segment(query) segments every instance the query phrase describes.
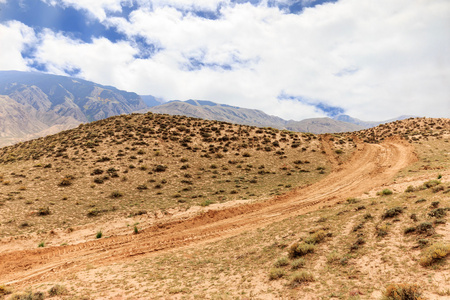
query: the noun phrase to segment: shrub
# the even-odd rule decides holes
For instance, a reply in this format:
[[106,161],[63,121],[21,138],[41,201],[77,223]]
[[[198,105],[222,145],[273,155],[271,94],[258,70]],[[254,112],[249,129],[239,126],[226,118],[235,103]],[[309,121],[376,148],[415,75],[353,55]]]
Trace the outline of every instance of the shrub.
[[38,209],[38,215],[43,216],[52,214],[51,213],[49,207],[42,207]]
[[385,211],[385,212],[382,216],[383,219],[390,218],[392,218],[398,215],[403,212],[403,208],[399,207],[396,207],[389,209]]
[[87,214],[88,217],[92,217],[96,216],[100,214],[100,211],[96,208],[92,208],[94,209],[90,209]]
[[62,187],[64,187],[72,185],[72,180],[75,179],[71,176],[65,176],[59,183],[58,185]]
[[426,201],[426,199],[422,198],[420,199],[419,199],[414,203],[421,203]]
[[119,191],[113,191],[110,196],[112,198],[119,198],[123,196],[123,194]]
[[312,274],[305,271],[296,271],[292,276],[291,281],[291,285],[294,286],[306,282],[313,282],[314,280],[314,278]]
[[303,256],[309,253],[313,253],[315,249],[315,245],[311,244],[304,243],[298,244],[300,243],[295,243],[289,247],[288,252],[290,258],[295,258]]
[[415,190],[415,189],[411,184],[410,187],[409,185],[405,191],[407,193],[414,192]]
[[420,233],[430,233],[430,234],[434,233],[434,231],[432,223],[428,222],[424,222],[420,224],[416,227],[417,232]]
[[438,201],[433,201],[430,206],[430,208],[437,208],[438,207],[440,202]]
[[157,165],[154,169],[155,172],[162,172],[166,171],[167,167],[168,166],[162,165]]
[[439,208],[435,209],[428,213],[429,216],[432,217],[441,218],[445,216],[446,216],[446,209],[442,208]]
[[416,231],[416,227],[407,227],[409,228],[405,228],[404,233],[404,234],[408,234]]
[[434,187],[442,183],[441,182],[440,180],[430,180],[424,183],[423,184],[423,188],[426,189]]
[[388,189],[383,189],[382,191],[377,193],[379,195],[385,196],[393,194],[392,190]]
[[135,233],[133,234],[138,234],[139,232],[139,230],[135,224],[134,228],[133,232]]
[[428,248],[422,253],[422,257],[420,260],[420,264],[423,266],[429,266],[441,260],[450,254],[450,244],[445,244],[441,242],[439,242],[434,244]]
[[54,286],[50,288],[50,290],[48,292],[49,296],[53,297],[54,296],[66,295],[68,292],[66,288],[66,287],[57,284],[57,285]]
[[43,247],[41,248],[45,247],[45,243],[43,242],[42,242],[38,244],[38,247],[40,248]]
[[321,242],[326,236],[326,232],[322,230],[319,230],[305,239],[304,242],[308,244],[317,244]]
[[296,258],[298,259],[294,259],[291,263],[291,268],[294,269],[298,269],[304,266],[305,265],[305,261],[304,258]]
[[98,231],[96,234],[96,238],[98,239],[102,238],[103,234],[102,231]]
[[202,207],[208,206],[213,203],[211,200],[205,200],[199,204],[201,205],[199,206],[204,206]]
[[405,284],[389,284],[386,288],[385,292],[383,294],[382,300],[421,300],[425,299],[421,297],[421,292],[419,286],[414,284],[415,285]]
[[7,295],[12,293],[12,291],[8,288],[2,285],[0,285],[0,296],[2,296]]
[[285,271],[283,269],[279,268],[274,268],[270,270],[269,275],[269,280],[275,280],[280,278],[284,276],[285,275]]
[[342,257],[337,253],[339,252],[334,251],[330,253],[327,256],[327,263],[332,264],[337,262],[341,260]]
[[137,188],[139,190],[145,190],[149,188],[144,184],[140,185],[138,185]]
[[387,224],[383,224],[381,225],[376,227],[376,235],[379,237],[383,237],[387,235],[389,230],[389,228]]
[[279,258],[274,264],[275,267],[281,267],[289,265],[289,261],[287,257],[281,257],[283,258]]

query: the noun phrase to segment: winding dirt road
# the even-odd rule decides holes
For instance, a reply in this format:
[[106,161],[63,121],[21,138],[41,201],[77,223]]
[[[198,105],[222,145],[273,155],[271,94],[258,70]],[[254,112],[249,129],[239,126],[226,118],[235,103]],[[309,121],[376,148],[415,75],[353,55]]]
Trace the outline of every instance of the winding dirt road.
[[218,210],[211,210],[206,213],[187,220],[180,220],[153,226],[142,231],[137,235],[116,236],[75,245],[9,252],[0,254],[0,282],[17,286],[49,280],[85,268],[86,264],[107,264],[117,262],[135,256],[158,252],[163,252],[174,248],[226,238],[244,231],[254,229],[292,216],[306,213],[351,197],[356,197],[367,191],[389,182],[398,171],[416,160],[412,146],[399,139],[388,140],[381,144],[370,144],[358,143],[357,149],[349,160],[340,165],[325,137],[323,147],[333,164],[334,169],[329,176],[319,182],[304,188],[294,190],[286,194],[264,202],[249,204]]

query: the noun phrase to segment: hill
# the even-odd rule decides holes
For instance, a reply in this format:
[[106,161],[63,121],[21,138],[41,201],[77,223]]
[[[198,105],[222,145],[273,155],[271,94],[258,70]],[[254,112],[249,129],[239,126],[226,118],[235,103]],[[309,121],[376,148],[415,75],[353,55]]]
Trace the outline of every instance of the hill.
[[450,296],[446,289],[450,250],[448,212],[450,208],[450,163],[448,149],[450,137],[450,120],[417,118],[398,121],[359,132],[327,135],[302,134],[282,130],[236,125],[230,123],[148,113],[113,117],[50,136],[0,149],[2,196],[0,214],[0,290],[3,294],[14,293],[10,298],[56,296],[67,298],[269,298],[273,299],[302,298],[386,299],[396,291],[432,299]]
[[286,129],[298,132],[309,132],[317,134],[324,133],[346,132],[359,130],[365,127],[328,118],[320,118],[308,119],[301,121],[287,121],[278,117],[269,115],[259,110],[250,109],[215,103],[216,102],[197,100],[189,100],[187,101],[173,101],[152,107],[147,110],[156,113],[161,113],[175,115],[182,115],[212,120],[217,120],[239,124],[263,127],[271,127],[279,129]]
[[19,141],[41,136],[61,130],[75,127],[79,124],[109,117],[115,115],[130,113],[145,108],[145,104],[137,94],[119,90],[113,87],[104,86],[83,80],[68,77],[37,73],[10,71],[0,71],[0,92],[2,104],[2,118],[0,130],[1,134],[0,146],[6,145]]

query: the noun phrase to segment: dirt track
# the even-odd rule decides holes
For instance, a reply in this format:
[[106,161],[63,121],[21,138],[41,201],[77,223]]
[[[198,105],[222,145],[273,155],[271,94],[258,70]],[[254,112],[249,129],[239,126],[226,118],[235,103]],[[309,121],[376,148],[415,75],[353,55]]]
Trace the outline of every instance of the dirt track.
[[353,196],[358,196],[367,191],[389,182],[398,171],[413,162],[416,158],[413,152],[413,147],[401,140],[393,139],[380,144],[359,144],[352,158],[340,165],[338,159],[327,142],[322,145],[334,166],[333,172],[323,180],[305,188],[295,190],[265,202],[239,206],[216,211],[212,210],[191,219],[162,224],[143,230],[137,235],[116,236],[75,245],[9,252],[0,255],[0,283],[22,285],[57,278],[63,274],[85,268],[86,264],[106,264],[120,261],[129,257],[164,251],[182,246],[220,239],[275,222],[291,216],[302,214]]

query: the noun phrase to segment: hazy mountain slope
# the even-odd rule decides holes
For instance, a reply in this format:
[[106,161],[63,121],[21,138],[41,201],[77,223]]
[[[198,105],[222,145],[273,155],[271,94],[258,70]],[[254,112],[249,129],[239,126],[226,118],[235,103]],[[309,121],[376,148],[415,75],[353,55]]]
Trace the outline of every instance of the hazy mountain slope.
[[365,121],[355,118],[352,117],[348,115],[339,115],[335,117],[332,119],[339,121],[346,122],[354,124],[361,126],[365,129],[366,129],[377,126],[381,124],[389,123],[394,121],[407,119],[416,116],[407,115],[399,116],[399,117],[383,121]]
[[182,115],[206,119],[223,121],[240,124],[264,127],[271,127],[281,129],[286,129],[301,132],[323,133],[344,132],[353,131],[363,129],[364,127],[353,124],[330,119],[331,118],[322,118],[308,119],[301,121],[287,121],[278,117],[269,115],[259,110],[243,108],[215,103],[210,101],[190,100],[186,101],[174,101],[150,108],[148,110],[155,113],[159,113],[175,115]]
[[285,121],[279,117],[267,115],[267,114],[259,110],[242,108],[219,104],[208,101],[201,101],[189,100],[185,102],[179,101],[173,101],[159,106],[153,107],[149,110],[155,113],[161,113],[175,115],[183,115],[191,117],[195,117],[205,119],[222,121],[240,124],[256,126],[268,126],[278,128],[284,127]]
[[309,132],[317,134],[327,133],[348,132],[355,131],[363,129],[363,127],[359,125],[354,124],[341,121],[334,120],[329,118],[314,118],[310,119],[306,119],[301,121],[289,121],[286,123],[285,128],[292,131],[305,132]]
[[161,99],[155,97],[151,95],[140,95],[141,98],[148,107],[151,107],[163,104],[165,103],[165,101]]
[[113,87],[104,86],[88,81],[68,77],[37,73],[10,71],[0,71],[0,94],[8,97],[2,97],[2,119],[0,127],[0,147],[17,141],[42,135],[46,133],[54,133],[59,130],[71,128],[83,122],[89,122],[109,117],[114,115],[125,114],[143,109],[147,106],[137,94],[119,90]]

